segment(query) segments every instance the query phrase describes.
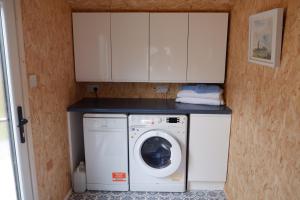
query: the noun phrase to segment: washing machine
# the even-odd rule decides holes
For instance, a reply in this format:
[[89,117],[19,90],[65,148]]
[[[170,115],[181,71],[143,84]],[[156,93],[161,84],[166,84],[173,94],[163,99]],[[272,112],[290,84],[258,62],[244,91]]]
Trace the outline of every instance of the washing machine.
[[146,191],[169,192],[184,192],[186,189],[186,162],[187,140],[187,116],[183,115],[129,115],[129,163],[130,191]]

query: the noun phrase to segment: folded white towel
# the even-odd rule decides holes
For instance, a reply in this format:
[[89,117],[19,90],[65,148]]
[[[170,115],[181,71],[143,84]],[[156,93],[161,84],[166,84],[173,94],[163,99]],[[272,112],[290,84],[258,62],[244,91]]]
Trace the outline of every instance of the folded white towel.
[[203,98],[184,97],[178,97],[180,98],[176,98],[176,102],[185,103],[193,104],[197,104],[214,105],[224,105],[224,104],[223,100]]
[[221,100],[222,98],[222,92],[208,93],[198,93],[194,91],[190,90],[182,90],[177,93],[177,97],[184,97],[201,98],[214,99]]

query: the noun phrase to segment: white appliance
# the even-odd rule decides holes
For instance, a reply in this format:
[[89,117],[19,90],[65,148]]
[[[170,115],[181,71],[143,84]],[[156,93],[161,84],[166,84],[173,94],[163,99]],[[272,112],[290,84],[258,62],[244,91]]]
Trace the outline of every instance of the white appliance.
[[86,165],[87,187],[88,190],[98,190],[121,191],[129,191],[128,178],[128,145],[127,122],[127,116],[123,114],[84,114],[83,121],[84,136],[85,156]]
[[184,192],[186,189],[186,159],[187,137],[187,116],[183,115],[129,115],[129,155],[130,177],[130,190],[135,191],[152,191],[175,192]]

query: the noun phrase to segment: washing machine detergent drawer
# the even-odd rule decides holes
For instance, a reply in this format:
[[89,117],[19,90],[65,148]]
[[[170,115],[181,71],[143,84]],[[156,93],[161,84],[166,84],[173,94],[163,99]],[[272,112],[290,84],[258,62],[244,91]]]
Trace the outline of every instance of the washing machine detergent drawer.
[[127,118],[84,118],[84,135],[85,155],[86,165],[87,185],[87,189],[92,190],[126,191],[129,189],[128,182],[128,163],[127,130]]

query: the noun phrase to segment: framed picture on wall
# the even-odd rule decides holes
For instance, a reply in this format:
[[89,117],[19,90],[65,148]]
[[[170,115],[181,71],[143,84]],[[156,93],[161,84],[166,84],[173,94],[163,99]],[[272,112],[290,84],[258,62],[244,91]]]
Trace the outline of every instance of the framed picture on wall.
[[267,11],[263,12],[250,16],[249,21],[249,40],[248,57],[248,61],[254,63],[272,67],[277,67],[280,65],[281,47],[282,40],[283,20],[283,16],[284,8],[277,8]]

